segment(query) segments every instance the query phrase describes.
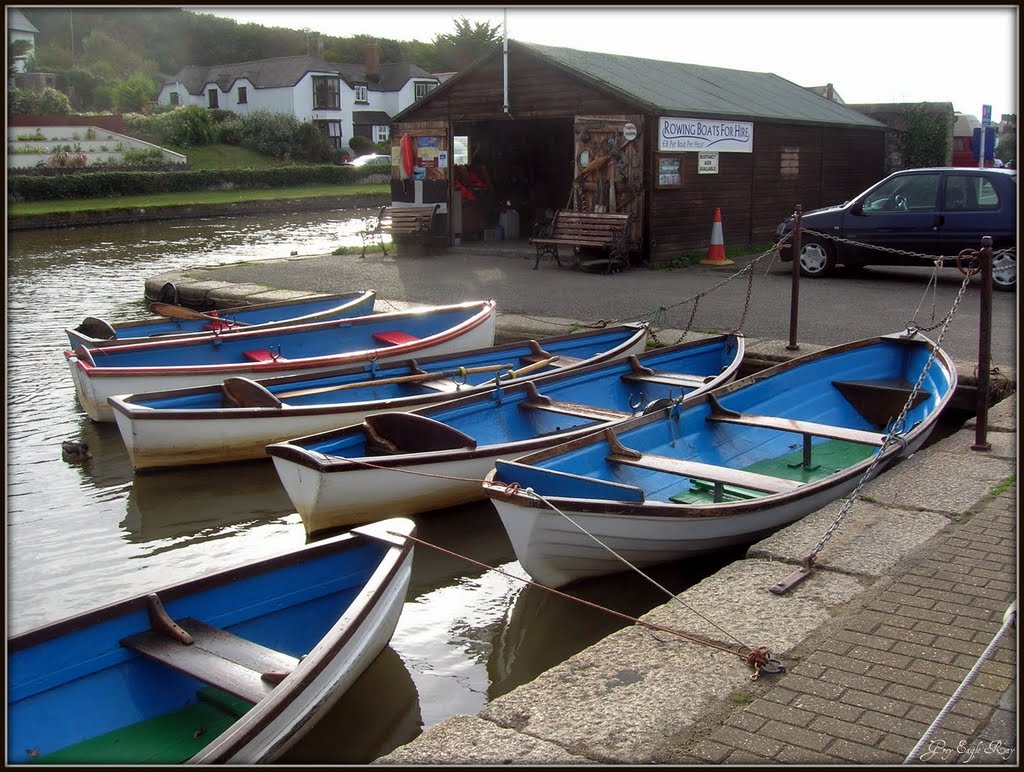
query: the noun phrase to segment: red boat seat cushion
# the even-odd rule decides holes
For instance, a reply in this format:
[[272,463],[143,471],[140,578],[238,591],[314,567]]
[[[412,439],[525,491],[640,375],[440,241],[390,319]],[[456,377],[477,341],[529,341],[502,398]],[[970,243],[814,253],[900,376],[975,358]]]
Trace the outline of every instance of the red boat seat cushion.
[[269,349],[260,349],[258,350],[252,350],[243,352],[243,356],[251,361],[260,362],[283,361],[286,359],[279,355],[275,356]]
[[228,322],[222,321],[211,321],[203,326],[203,330],[214,331],[221,331],[230,329],[232,325]]
[[392,331],[385,331],[373,333],[373,337],[376,341],[390,345],[396,345],[417,341],[419,337],[397,330]]

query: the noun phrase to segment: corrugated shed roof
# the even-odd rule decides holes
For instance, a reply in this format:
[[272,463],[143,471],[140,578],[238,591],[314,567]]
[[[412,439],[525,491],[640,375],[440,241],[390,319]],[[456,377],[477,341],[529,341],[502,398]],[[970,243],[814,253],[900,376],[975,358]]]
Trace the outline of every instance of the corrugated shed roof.
[[19,9],[13,8],[8,8],[8,30],[13,30],[21,32],[29,32],[38,34],[39,30],[29,21]]
[[338,74],[350,84],[365,83],[370,91],[397,91],[411,78],[433,79],[424,69],[410,63],[384,63],[380,65],[380,80],[367,79],[365,65],[329,63],[319,58],[306,55],[298,55],[203,67],[190,64],[165,83],[170,84],[181,82],[191,94],[199,94],[207,83],[215,83],[223,91],[227,91],[237,79],[246,78],[257,88],[292,87],[309,72],[331,74]]
[[822,98],[800,86],[771,73],[761,73],[592,52],[517,42],[517,44],[599,86],[615,92],[648,111],[670,115],[719,116],[740,119],[768,119],[781,121],[869,127],[883,127],[880,123],[842,105]]

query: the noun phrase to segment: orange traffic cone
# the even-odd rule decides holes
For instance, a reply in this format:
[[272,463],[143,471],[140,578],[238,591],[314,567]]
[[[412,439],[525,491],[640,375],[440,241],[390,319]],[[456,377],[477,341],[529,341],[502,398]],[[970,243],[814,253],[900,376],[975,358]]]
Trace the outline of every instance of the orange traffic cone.
[[715,207],[711,239],[706,259],[700,261],[700,264],[718,266],[733,265],[734,261],[727,259],[725,253],[724,242],[720,209]]

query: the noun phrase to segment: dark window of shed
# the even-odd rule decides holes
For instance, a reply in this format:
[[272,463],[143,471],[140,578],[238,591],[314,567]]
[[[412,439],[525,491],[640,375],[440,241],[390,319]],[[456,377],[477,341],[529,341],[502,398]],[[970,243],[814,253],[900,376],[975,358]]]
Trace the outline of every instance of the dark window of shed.
[[169,100],[170,104],[177,107],[180,103],[179,95],[177,91],[169,92]]
[[657,161],[657,166],[656,187],[661,188],[677,188],[682,187],[683,183],[682,168],[682,157],[678,155],[671,156],[658,156]]
[[238,87],[237,98],[238,104],[247,104],[247,87]]
[[208,92],[208,106],[211,108],[215,108],[219,107],[219,102],[218,93],[216,89],[210,89]]
[[336,77],[322,76],[313,76],[314,109],[340,109],[340,79]]
[[799,175],[799,148],[783,147],[781,151],[780,175],[784,177],[795,176]]

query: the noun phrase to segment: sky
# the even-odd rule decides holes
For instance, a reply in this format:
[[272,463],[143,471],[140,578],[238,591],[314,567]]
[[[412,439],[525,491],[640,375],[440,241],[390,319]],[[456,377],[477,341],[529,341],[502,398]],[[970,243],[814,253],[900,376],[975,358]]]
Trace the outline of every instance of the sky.
[[776,74],[802,86],[832,85],[846,103],[952,101],[955,110],[981,117],[983,104],[991,105],[995,122],[1002,113],[1017,113],[1018,27],[1016,6],[792,7],[757,6],[708,8],[696,6],[461,6],[246,6],[189,7],[194,11],[228,17],[243,23],[316,30],[331,36],[375,35],[386,39],[432,41],[435,35],[453,33],[458,17],[500,28],[506,18],[508,36],[514,40],[600,52]]

